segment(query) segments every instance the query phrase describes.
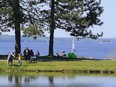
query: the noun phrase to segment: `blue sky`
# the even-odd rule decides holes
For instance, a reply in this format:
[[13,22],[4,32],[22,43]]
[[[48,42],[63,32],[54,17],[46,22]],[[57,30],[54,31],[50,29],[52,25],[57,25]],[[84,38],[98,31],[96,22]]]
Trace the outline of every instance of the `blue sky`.
[[104,11],[101,17],[101,19],[104,23],[100,28],[99,26],[100,31],[103,31],[104,32],[104,36],[102,37],[109,38],[116,37],[116,29],[115,31],[116,25],[115,23],[116,19],[116,9],[115,11],[116,5],[116,0],[101,0],[102,2],[102,6],[104,7]]
[[[98,33],[103,32],[104,33],[103,38],[111,38],[116,37],[116,29],[115,31],[116,25],[115,23],[116,19],[116,9],[115,11],[116,7],[116,0],[101,0],[101,6],[105,7],[104,8],[104,11],[100,18],[104,23],[102,26],[95,26],[91,29],[95,32],[93,33]],[[69,33],[62,30],[56,30],[55,33],[55,37],[70,37]],[[9,32],[11,33],[6,33],[4,34],[9,34],[13,35],[15,33],[13,32]],[[46,35],[49,36],[49,34]]]

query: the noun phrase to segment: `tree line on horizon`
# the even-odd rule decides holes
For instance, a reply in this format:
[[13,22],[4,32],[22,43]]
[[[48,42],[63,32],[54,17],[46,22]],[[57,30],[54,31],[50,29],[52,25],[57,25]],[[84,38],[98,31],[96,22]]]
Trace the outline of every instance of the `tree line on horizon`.
[[0,3],[0,32],[10,32],[11,29],[15,30],[15,48],[16,54],[20,53],[21,51],[20,36],[21,38],[21,31],[23,32],[23,36],[26,37],[34,37],[36,40],[37,36],[44,36],[44,31],[48,31],[50,33],[49,46],[49,51],[48,55],[50,56],[54,56],[54,50],[53,52],[54,42],[54,30],[57,29],[62,29],[66,31],[66,32],[70,32],[70,35],[78,38],[82,37],[83,38],[88,38],[97,39],[97,38],[102,36],[103,34],[103,32],[94,34],[89,28],[89,27],[93,27],[95,25],[100,26],[104,23],[102,21],[101,23],[100,17],[103,12],[104,9],[103,8],[101,5],[101,0],[1,0]]

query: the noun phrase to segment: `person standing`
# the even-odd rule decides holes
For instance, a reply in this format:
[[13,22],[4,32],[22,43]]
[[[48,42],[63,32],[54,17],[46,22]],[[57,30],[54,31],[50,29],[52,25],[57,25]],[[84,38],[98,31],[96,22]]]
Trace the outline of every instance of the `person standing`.
[[15,52],[13,52],[15,51],[11,52],[8,56],[7,62],[9,66],[12,65],[13,61],[13,58],[15,58]]
[[18,56],[18,66],[21,66],[22,64],[22,53],[19,53]]
[[28,59],[30,62],[30,51],[27,46],[26,49],[25,48],[23,52],[25,59],[26,63]]

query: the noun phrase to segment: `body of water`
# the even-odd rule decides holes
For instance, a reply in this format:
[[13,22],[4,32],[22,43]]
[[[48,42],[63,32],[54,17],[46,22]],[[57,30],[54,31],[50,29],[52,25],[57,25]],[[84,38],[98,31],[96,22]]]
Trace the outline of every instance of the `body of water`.
[[9,74],[11,75],[0,76],[0,87],[116,87],[116,77],[114,76],[75,76],[77,75],[73,76],[44,76],[40,75],[36,76],[32,76],[18,75],[19,74],[15,75]]
[[[75,53],[78,57],[82,56],[87,57],[98,59],[112,58],[116,58],[116,39],[99,39],[95,40],[87,39],[82,39],[78,41],[79,40],[75,39]],[[40,55],[48,55],[49,45],[49,38],[39,38],[36,40],[35,40],[32,38],[26,38],[22,37],[21,40],[21,50],[23,54],[23,50],[27,47],[29,47],[29,49],[33,49],[34,53],[35,52],[38,50],[40,51]],[[55,38],[54,43],[54,53],[55,55],[58,51],[59,54],[62,54],[62,51],[65,50],[67,54],[72,51],[72,38]],[[0,55],[8,54],[14,50],[15,44],[14,40],[14,36],[0,36]]]

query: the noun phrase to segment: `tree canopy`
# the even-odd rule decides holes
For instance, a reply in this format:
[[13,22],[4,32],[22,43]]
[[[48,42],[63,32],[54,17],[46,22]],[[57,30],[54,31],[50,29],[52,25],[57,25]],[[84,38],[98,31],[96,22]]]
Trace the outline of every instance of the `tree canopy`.
[[[58,28],[63,29],[71,33],[69,34],[76,37],[82,37],[87,38],[85,37],[95,39],[103,35],[103,33],[97,34],[99,33],[93,34],[92,30],[91,30],[88,28],[95,26],[93,25],[97,25],[101,26],[103,23],[100,19],[100,15],[101,15],[103,11],[103,7],[101,5],[100,7],[101,1],[102,0],[54,0],[54,20],[55,24],[55,29],[60,29]],[[52,10],[50,9],[49,9],[41,11],[42,14],[45,19],[46,20],[44,20],[47,25],[50,25],[51,22],[50,15],[51,17],[50,13]],[[53,3],[49,1],[49,5],[51,5],[50,3]],[[52,1],[53,1],[53,0],[50,0]],[[50,8],[50,6],[48,7]]]
[[[37,25],[37,27],[40,27],[37,29],[41,29],[42,28],[38,25],[42,25],[42,21],[40,20],[39,19],[40,9],[41,8],[38,8],[37,4],[41,2],[41,0],[37,1],[33,0],[1,0],[0,3],[0,21],[1,19],[0,24],[0,29],[2,32],[6,32],[12,30],[10,29],[14,29],[15,31],[15,47],[16,53],[20,53],[21,50],[20,37],[21,34],[20,33],[21,29],[25,27],[26,26],[25,30],[28,27],[30,27],[30,24]],[[41,32],[36,32],[37,35],[41,34],[39,33]],[[39,20],[39,22],[37,21]]]
[[[10,28],[15,29],[16,42],[16,46],[18,44],[17,50],[18,49],[20,49],[20,38],[17,37],[20,37],[20,29],[21,27],[25,27],[25,24],[34,24],[40,28],[38,29],[46,29],[51,32],[50,33],[49,51],[49,55],[53,55],[53,51],[54,33],[54,29],[63,29],[68,32],[70,32],[70,35],[77,37],[88,38],[97,39],[97,38],[102,36],[103,35],[102,31],[99,35],[98,33],[94,34],[89,28],[94,26],[95,25],[100,26],[104,23],[102,21],[101,23],[100,17],[103,11],[103,7],[99,5],[101,5],[101,0],[1,0],[0,3],[0,19],[1,19],[0,23],[0,27],[2,31],[6,31],[9,29],[6,27],[12,27]],[[33,34],[38,34],[33,31],[30,32],[34,32],[30,34],[30,33],[26,31],[24,32],[27,32],[23,34],[29,34],[25,36],[33,36]],[[33,29],[32,27],[30,28],[26,28],[29,29]]]
[[79,38],[77,37],[88,38],[97,39],[97,38],[102,36],[103,34],[103,32],[94,34],[89,28],[94,26],[95,25],[100,26],[104,23],[102,21],[101,23],[100,17],[103,11],[103,7],[101,5],[100,7],[101,1],[102,0],[46,0],[46,1],[48,9],[41,10],[42,19],[43,17],[44,19],[44,25],[49,26],[46,28],[50,30],[50,34],[49,49],[49,55],[53,55],[53,50],[54,34],[54,29],[63,29],[68,32],[70,32],[70,35]]
[[35,40],[37,37],[38,36],[44,36],[44,31],[41,29],[38,30],[38,29],[37,25],[31,25],[28,27],[23,29],[23,36],[26,37],[33,37]]
[[[21,26],[22,28],[22,26],[24,27],[26,23],[32,24],[39,23],[38,24],[40,23],[42,26],[42,21],[40,20],[39,19],[40,17],[39,18],[40,12],[40,8],[36,5],[42,1],[40,0],[37,2],[34,0],[1,0],[0,3],[0,20],[1,18],[0,25],[0,29],[3,31],[8,31],[6,30],[13,28],[11,29],[15,29],[15,19],[16,21],[15,17],[20,20]],[[17,9],[19,9],[18,13],[17,11],[16,13]],[[37,21],[39,20],[39,21],[39,22]]]

